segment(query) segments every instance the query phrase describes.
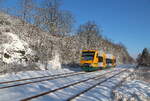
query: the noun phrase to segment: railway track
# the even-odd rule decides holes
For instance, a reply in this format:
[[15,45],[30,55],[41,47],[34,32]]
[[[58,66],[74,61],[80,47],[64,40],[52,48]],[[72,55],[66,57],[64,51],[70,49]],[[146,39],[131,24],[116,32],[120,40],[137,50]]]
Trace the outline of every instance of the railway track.
[[[120,74],[125,71],[128,71],[126,70],[128,69],[124,70],[109,77],[101,81],[90,87],[75,95],[67,99],[67,101],[71,101],[83,94],[94,88],[104,82],[105,82],[110,79]],[[98,78],[96,79],[94,80],[96,80],[100,79]]]
[[28,78],[23,79],[15,80],[8,81],[0,82],[0,84],[12,83],[13,82],[23,81],[30,80],[43,78],[47,77],[58,76],[67,74],[76,73],[74,72],[71,72],[67,73],[63,73],[55,75],[51,75],[43,76],[38,77]]
[[[120,76],[118,75],[122,73],[121,72],[119,73],[114,75],[96,84],[81,92],[67,99],[66,101],[78,101],[82,100],[82,97],[84,100],[84,97],[90,93],[89,91],[91,90],[92,93],[94,90],[94,89],[98,89],[96,90],[101,89],[100,90],[103,88],[100,89],[100,85],[102,87],[103,86],[104,88],[104,83],[103,85],[104,82],[106,85],[107,80],[109,82],[107,83],[112,82],[111,79],[111,78],[115,77],[113,78],[117,78],[114,76]],[[119,81],[118,80],[118,85],[117,83],[114,87],[114,85],[109,85],[111,86],[107,85],[109,86],[105,86],[107,88],[112,90],[112,91],[118,87],[119,87],[125,82],[126,82],[127,79],[131,77],[132,77],[133,73],[132,71],[131,73],[130,73],[124,77]],[[108,100],[111,101],[111,100],[110,100],[112,96],[112,100],[112,101],[115,101],[113,98],[114,97],[112,94],[110,98],[110,95],[109,97],[106,95],[107,96],[103,95],[103,93],[98,92],[101,94],[102,94],[103,98],[105,96],[106,98],[106,96],[110,99]],[[101,101],[101,99],[99,98],[96,99]],[[86,91],[87,92],[89,93],[87,94]],[[86,93],[86,95],[84,94]],[[95,94],[96,96],[96,93]]]
[[[65,73],[54,75],[50,75],[38,77],[24,79],[16,80],[8,81],[0,82],[0,89],[8,88],[13,87],[24,85],[29,84],[40,82],[45,81],[52,80],[56,79],[63,78],[71,76],[73,76],[81,74],[87,74],[87,72],[68,72],[70,73]],[[4,86],[2,85],[7,84]]]
[[[45,92],[38,94],[28,97],[27,97],[23,99],[21,99],[21,101],[25,101],[32,100],[38,98],[42,96],[46,96],[45,95],[53,93],[61,90],[67,88],[72,87],[79,84],[87,82],[91,80],[94,80],[96,82],[98,82],[97,83],[93,85],[92,85],[86,89],[72,96],[67,99],[69,101],[74,99],[84,93],[95,87],[100,84],[116,76],[117,75],[122,74],[120,73],[124,72],[128,70],[126,69],[122,70],[116,70],[112,71],[99,75],[98,75],[94,77],[89,78],[75,82],[61,87],[51,90],[51,89]],[[99,82],[96,81],[101,80],[99,79],[103,79]],[[111,77],[110,75],[111,73]]]

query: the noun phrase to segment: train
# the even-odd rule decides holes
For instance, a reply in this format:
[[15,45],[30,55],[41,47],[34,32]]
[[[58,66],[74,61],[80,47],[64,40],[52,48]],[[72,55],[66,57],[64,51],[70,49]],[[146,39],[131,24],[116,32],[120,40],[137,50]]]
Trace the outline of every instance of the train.
[[107,54],[104,52],[102,52],[98,50],[82,50],[81,54],[80,65],[84,71],[94,71],[107,68],[111,67],[115,67],[116,65],[116,58],[115,56],[111,54]]

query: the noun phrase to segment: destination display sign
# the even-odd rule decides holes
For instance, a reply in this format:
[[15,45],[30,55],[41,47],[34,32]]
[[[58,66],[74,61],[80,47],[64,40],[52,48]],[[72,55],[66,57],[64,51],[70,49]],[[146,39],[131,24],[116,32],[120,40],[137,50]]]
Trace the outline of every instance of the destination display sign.
[[92,56],[96,53],[94,52],[83,52],[82,55],[85,56],[89,55]]

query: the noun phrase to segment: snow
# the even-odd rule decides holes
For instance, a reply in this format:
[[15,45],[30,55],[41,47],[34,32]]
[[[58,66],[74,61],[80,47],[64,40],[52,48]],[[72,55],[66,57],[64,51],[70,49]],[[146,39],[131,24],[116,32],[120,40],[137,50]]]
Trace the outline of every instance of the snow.
[[118,88],[114,91],[116,101],[117,100],[121,99],[124,100],[124,99],[128,100],[132,99],[138,101],[136,100],[141,101],[150,101],[150,84],[143,81],[137,80],[132,80],[134,81],[130,81],[126,83],[122,86]]
[[[63,67],[61,65],[59,53],[56,51],[55,50],[53,57],[50,61],[47,62],[47,70],[59,70],[57,71],[63,70],[61,68]],[[46,70],[44,67],[46,66],[40,62],[37,62],[36,64],[40,69],[41,70]]]
[[[16,34],[9,32],[2,32],[3,36],[6,36],[7,40],[8,39],[7,43],[4,43],[0,45],[0,47],[2,51],[0,55],[0,57],[4,63],[11,64],[11,63],[16,64],[20,64],[24,66],[28,66],[28,65],[25,61],[25,59],[30,60],[30,57],[28,56],[32,56],[31,57],[36,55],[36,52],[32,50],[29,46],[29,44],[19,38]],[[38,67],[39,68],[42,70],[49,69],[49,70],[54,69],[61,69],[61,64],[60,60],[59,51],[58,53],[56,49],[53,54],[54,54],[51,60],[45,63],[49,63],[48,64],[47,68],[45,68],[45,65],[40,62],[41,61],[35,63]],[[7,56],[7,57],[5,56],[6,54]]]
[[48,70],[36,71],[28,71],[24,72],[24,71],[16,73],[8,73],[4,75],[0,75],[0,82],[4,81],[13,80],[26,79],[27,78],[38,77],[52,75],[65,73],[68,72],[66,73],[70,72],[74,72],[75,71],[71,71],[68,69],[58,69],[60,70],[50,69],[52,70]]
[[113,57],[113,55],[111,54],[106,54],[106,57],[110,59],[114,58]]
[[[145,83],[141,83],[141,81],[133,81],[128,83],[122,84],[124,85],[118,86],[118,85],[121,81],[131,73],[133,72],[132,68],[129,67],[134,67],[134,65],[121,65],[117,67],[119,68],[112,68],[99,71],[91,72],[87,72],[87,74],[80,74],[68,77],[55,79],[53,80],[47,80],[40,82],[29,84],[13,87],[2,89],[1,88],[1,87],[8,86],[16,84],[24,83],[28,81],[32,81],[43,80],[46,78],[38,79],[34,79],[25,81],[15,82],[7,84],[0,84],[0,99],[4,101],[13,100],[13,101],[20,100],[24,98],[32,96],[36,94],[39,94],[43,92],[52,90],[77,82],[102,74],[115,70],[122,70],[125,68],[129,68],[129,71],[116,76],[102,83],[94,88],[91,89],[87,92],[83,94],[75,99],[77,101],[104,101],[112,101],[117,98],[114,98],[113,93],[116,96],[114,92],[118,91],[120,95],[123,94],[124,96],[128,96],[128,92],[132,93],[135,92],[139,91],[139,94],[144,94],[142,95],[147,96],[144,99],[150,95],[150,88],[149,84]],[[50,93],[41,97],[32,100],[39,101],[60,101],[65,100],[69,98],[75,94],[77,94],[90,87],[100,82],[113,75],[112,73],[109,74],[103,78],[98,79],[96,80],[92,80],[86,81],[83,83],[78,84],[52,93]],[[46,76],[71,72],[75,72],[75,71],[68,68],[54,69],[56,68],[48,68],[51,70],[37,71],[33,71],[19,72],[16,74],[14,73],[2,75],[0,77],[0,82],[6,81],[23,79],[27,78],[36,77]],[[128,89],[128,90],[127,91],[124,89]],[[117,72],[118,71],[114,72],[117,73]],[[128,88],[133,88],[131,89]]]
[[[16,62],[14,63],[19,63],[21,58],[22,58],[26,55],[29,54],[33,54],[34,52],[30,49],[28,44],[22,40],[16,35],[12,33],[8,32],[6,32],[2,34],[10,38],[12,40],[9,40],[10,42],[2,44],[1,47],[3,47],[3,53],[8,55],[10,56],[6,58],[3,54],[2,60],[6,63],[12,63]],[[22,54],[21,52],[18,51],[22,51],[26,53]]]
[[[54,89],[76,82],[89,78],[93,77],[100,74],[101,73],[103,73],[102,74],[112,70],[114,69],[109,69],[111,70],[107,70],[99,72],[99,71],[93,73],[89,72],[87,76],[87,74],[81,74],[69,77],[63,78],[53,80],[45,81],[31,84],[23,85],[18,87],[14,87],[7,89],[9,88],[4,89],[0,89],[0,99],[3,99],[3,101],[14,100],[19,100],[26,97],[32,96],[32,95],[40,93],[46,91]],[[44,72],[42,73],[41,71],[42,74],[47,75],[51,74],[52,72],[51,73],[47,71],[48,72]],[[31,72],[27,72],[31,74],[29,75],[37,75],[38,73]],[[0,87],[5,86],[7,86],[3,84],[3,85],[0,86]],[[25,74],[27,75],[24,71],[24,76]],[[14,77],[12,76],[11,74],[12,78]],[[23,74],[22,77],[24,77]],[[13,78],[15,78],[16,80],[16,77]],[[8,84],[11,85],[13,84]],[[53,72],[54,74],[54,71]],[[21,78],[21,75],[20,76]],[[4,82],[4,79],[3,80]]]
[[[35,101],[39,101],[43,100],[44,101],[50,99],[48,100],[59,101],[65,101],[66,100],[75,94],[77,94],[82,91],[92,86],[93,85],[97,84],[99,82],[104,80],[105,79],[96,80],[92,79],[94,80],[90,80],[83,83],[81,83],[72,87],[66,88],[62,90],[56,92],[52,94],[50,94],[40,97],[36,99],[35,100]],[[107,76],[111,76],[109,73]]]
[[56,50],[55,53],[53,54],[55,54],[52,60],[51,61],[50,60],[48,64],[49,64],[48,68],[50,71],[51,68],[56,69],[61,69],[60,57],[58,52]]
[[120,83],[122,79],[128,75],[130,75],[126,72],[118,76],[116,76],[111,79],[110,79],[107,81],[97,86],[84,94],[83,94],[79,97],[78,97],[74,100],[79,101],[92,101],[90,100],[95,101],[113,101],[112,92],[113,89]]

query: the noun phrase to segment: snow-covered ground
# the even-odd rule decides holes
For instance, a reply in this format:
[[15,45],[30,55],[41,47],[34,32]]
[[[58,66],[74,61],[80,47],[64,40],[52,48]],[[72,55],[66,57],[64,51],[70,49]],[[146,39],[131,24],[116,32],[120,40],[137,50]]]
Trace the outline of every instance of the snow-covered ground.
[[[28,78],[37,77],[51,75],[59,74],[64,73],[73,72],[78,71],[82,71],[82,69],[81,68],[69,67],[65,68],[65,67],[61,69],[56,69],[53,67],[51,68],[48,69],[50,70],[33,71],[24,71],[15,73],[13,72],[14,73],[9,73],[2,75],[0,75],[0,82],[4,81],[13,80],[24,79]],[[121,65],[117,66],[117,68],[126,68],[134,66],[135,65]]]
[[[77,94],[83,91],[84,90],[85,90],[90,87],[100,82],[102,82],[107,78],[115,74],[113,74],[109,73],[111,74],[107,74],[106,77],[94,80],[95,79],[88,81],[87,81],[83,83],[76,85],[75,86],[66,88],[62,90],[57,91],[54,93],[43,96],[33,100],[37,101],[41,101],[41,100],[45,101],[49,100],[56,101],[64,101]],[[91,95],[95,93],[92,91],[91,90],[89,95],[85,97],[87,99],[84,99],[80,98],[79,101],[83,100],[86,101],[92,101],[90,100],[94,101],[91,99],[90,98],[95,96]],[[115,72],[116,73],[119,71]],[[74,99],[77,100],[79,99]],[[105,99],[104,101],[106,101]]]
[[[16,82],[11,83],[7,84],[0,84],[0,100],[5,101],[10,101],[8,100],[16,101],[20,100],[24,98],[32,96],[36,94],[39,94],[43,92],[56,89],[60,87],[84,80],[93,77],[106,73],[116,70],[122,70],[125,68],[134,67],[136,65],[121,65],[116,68],[112,68],[93,72],[88,72],[85,74],[81,74],[70,76],[69,77],[61,78],[39,82],[28,84],[18,86],[14,87],[4,88],[1,87],[10,86],[16,84],[24,83],[28,81],[34,81],[36,80],[31,80]],[[128,81],[128,83],[126,83],[122,86],[121,84],[118,89],[118,84],[126,77],[131,73],[133,72],[133,69],[131,68],[129,72],[125,72],[119,75],[117,75],[110,79],[91,89],[87,92],[83,94],[76,98],[75,99],[75,100],[80,101],[106,101],[112,101],[116,98],[112,95],[114,93],[114,95],[117,93],[112,92],[115,91],[119,91],[123,90],[128,84],[132,89],[133,87],[132,91],[138,91],[133,88],[143,88],[142,93],[142,94],[146,93],[149,97],[150,95],[150,91],[149,93],[150,86],[144,85],[144,83],[140,84],[136,84],[139,86],[134,86],[133,82]],[[109,73],[106,77],[95,80],[90,80],[80,84],[57,91],[55,93],[51,93],[33,100],[44,101],[49,101],[53,100],[56,101],[60,101],[65,100],[74,95],[82,91],[99,82],[103,81],[107,78],[113,75],[113,74]],[[66,68],[56,69],[50,68],[50,70],[38,71],[31,71],[14,73],[2,75],[0,77],[0,82],[15,80],[30,78],[37,77],[59,74],[71,72],[75,72],[75,69],[73,70]],[[144,91],[144,90],[148,90],[149,91]],[[77,70],[78,72],[78,67]]]
[[119,87],[115,90],[114,91],[115,96],[115,100],[119,100],[128,101],[132,100],[133,101],[150,101],[150,84],[146,82],[138,80],[132,80],[134,81],[129,81],[124,84],[120,87]]
[[[100,73],[102,74],[112,70],[114,69],[110,69],[110,70],[101,71],[101,72],[88,73],[88,76],[87,74],[81,75],[82,74],[77,75],[64,78],[57,79],[53,80],[40,82],[31,84],[24,85],[22,86],[9,88],[1,89],[1,87],[8,85],[8,84],[3,85],[5,84],[0,85],[0,100],[1,98],[3,101],[14,100],[12,101],[16,100],[19,100],[23,98],[28,97],[32,95],[37,94],[41,92],[50,90],[58,88],[71,83],[79,81],[85,79],[92,77],[93,77],[100,74]],[[43,71],[43,73],[42,72],[38,72],[38,73],[29,72],[27,73],[29,74],[23,73],[24,74],[29,75],[27,74],[34,75],[38,76],[36,75],[39,73],[39,74],[42,73],[43,76],[43,74],[48,75],[53,73],[47,71],[48,72]],[[15,77],[11,75],[13,79],[14,77],[15,79]],[[20,75],[20,77],[22,76],[24,75]],[[53,72],[54,75],[54,70]],[[65,72],[67,71],[62,71]],[[14,84],[16,84],[15,82]],[[56,72],[55,73],[56,75]]]

